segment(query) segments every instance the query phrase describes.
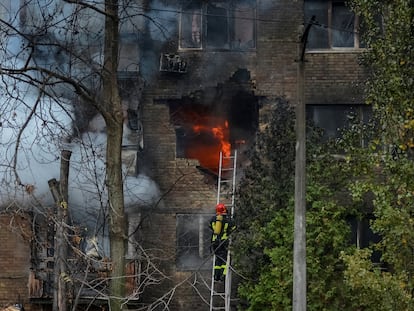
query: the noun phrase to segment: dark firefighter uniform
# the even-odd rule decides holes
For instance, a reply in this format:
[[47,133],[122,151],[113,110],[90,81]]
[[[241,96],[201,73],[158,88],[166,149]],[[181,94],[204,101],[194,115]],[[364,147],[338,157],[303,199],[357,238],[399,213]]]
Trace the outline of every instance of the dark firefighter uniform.
[[235,228],[234,222],[227,214],[227,210],[224,204],[219,203],[216,207],[216,216],[213,217],[210,222],[210,228],[212,231],[212,235],[211,246],[214,253],[216,257],[214,269],[214,278],[216,281],[223,280],[227,272],[227,254],[229,243],[229,235]]

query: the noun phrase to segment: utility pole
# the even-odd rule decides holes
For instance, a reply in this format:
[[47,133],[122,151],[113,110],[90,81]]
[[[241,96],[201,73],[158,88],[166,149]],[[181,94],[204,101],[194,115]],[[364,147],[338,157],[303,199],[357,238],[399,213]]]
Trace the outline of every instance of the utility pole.
[[306,270],[306,112],[304,100],[304,58],[308,34],[311,26],[315,19],[314,15],[306,27],[304,32],[301,34],[298,46],[297,73],[297,92],[296,115],[296,139],[295,172],[295,194],[294,237],[293,270],[293,311],[306,311],[306,287],[307,283]]

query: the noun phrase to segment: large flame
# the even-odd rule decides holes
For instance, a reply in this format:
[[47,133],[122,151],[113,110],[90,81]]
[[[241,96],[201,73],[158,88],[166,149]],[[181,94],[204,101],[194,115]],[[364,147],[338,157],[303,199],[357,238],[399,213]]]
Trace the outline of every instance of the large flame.
[[[231,145],[229,141],[229,125],[227,120],[216,120],[212,122],[211,118],[206,123],[194,125],[192,129],[195,135],[196,135],[200,138],[193,141],[195,142],[186,150],[187,157],[198,159],[202,167],[209,169],[213,171],[218,171],[220,152],[222,152],[224,157],[229,157],[231,154]],[[223,159],[222,167],[227,167],[229,163],[228,159]]]

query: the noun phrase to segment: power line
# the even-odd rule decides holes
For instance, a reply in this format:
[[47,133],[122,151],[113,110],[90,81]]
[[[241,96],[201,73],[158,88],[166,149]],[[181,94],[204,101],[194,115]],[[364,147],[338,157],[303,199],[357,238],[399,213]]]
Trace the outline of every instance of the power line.
[[343,28],[329,26],[325,24],[321,23],[316,20],[314,21],[309,23],[305,23],[305,25],[312,25],[324,28],[326,29],[335,30],[348,33],[359,34],[360,32],[353,30],[351,30]]
[[[227,18],[231,19],[242,20],[246,20],[258,22],[274,23],[278,23],[282,22],[283,23],[292,22],[292,19],[266,19],[254,17],[240,16],[232,16],[226,15],[214,14],[203,12],[203,9],[201,7],[196,11],[191,12],[187,12],[182,10],[172,9],[150,8],[149,11],[145,11],[145,8],[141,6],[136,6],[135,8],[142,10],[141,14],[150,14],[150,11],[162,12],[185,15],[195,15],[207,17]],[[324,24],[316,20],[310,24],[327,29],[339,31],[348,33],[359,34],[359,32],[354,30],[350,30],[345,28],[335,27]],[[239,12],[243,13],[247,10],[237,10],[235,9],[231,12]],[[304,23],[305,27],[310,23]],[[252,11],[253,10],[257,9],[252,7]]]

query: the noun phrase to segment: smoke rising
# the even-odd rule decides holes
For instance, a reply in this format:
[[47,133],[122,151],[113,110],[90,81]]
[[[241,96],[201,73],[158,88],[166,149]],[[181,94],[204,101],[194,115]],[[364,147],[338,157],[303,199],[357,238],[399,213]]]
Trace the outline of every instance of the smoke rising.
[[[2,92],[0,107],[0,208],[4,209],[13,203],[23,209],[30,209],[34,207],[35,212],[43,212],[55,204],[48,185],[48,180],[53,178],[60,180],[60,153],[63,148],[72,150],[69,179],[69,210],[73,223],[86,229],[89,235],[105,235],[100,243],[107,254],[108,244],[105,232],[108,203],[107,191],[105,183],[106,175],[105,167],[106,147],[106,135],[103,131],[102,124],[96,123],[94,132],[84,133],[81,138],[73,141],[69,144],[65,143],[72,133],[73,116],[71,103],[62,99],[59,103],[48,97],[39,98],[38,90],[19,84],[13,86],[14,94]],[[124,193],[126,213],[132,213],[142,206],[150,206],[156,203],[160,195],[157,185],[146,175],[128,176],[124,166]],[[3,90],[11,87],[5,84]]]

